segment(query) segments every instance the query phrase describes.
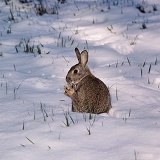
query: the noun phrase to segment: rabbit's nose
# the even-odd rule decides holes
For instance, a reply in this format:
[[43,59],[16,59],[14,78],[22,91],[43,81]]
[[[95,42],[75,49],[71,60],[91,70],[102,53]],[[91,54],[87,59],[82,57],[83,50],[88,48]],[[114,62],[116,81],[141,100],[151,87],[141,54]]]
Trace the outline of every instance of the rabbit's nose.
[[71,78],[68,76],[66,76],[66,80],[69,84],[71,82]]

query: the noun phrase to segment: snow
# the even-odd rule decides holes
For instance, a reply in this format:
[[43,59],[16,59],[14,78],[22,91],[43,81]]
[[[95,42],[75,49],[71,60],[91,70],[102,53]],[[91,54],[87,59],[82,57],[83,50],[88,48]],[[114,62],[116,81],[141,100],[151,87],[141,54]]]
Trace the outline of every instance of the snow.
[[[7,6],[4,1],[0,1],[0,92],[0,159],[5,160],[45,160],[59,159],[66,160],[95,160],[99,159],[110,160],[160,160],[160,75],[160,4],[159,0],[133,1],[120,1],[110,0],[110,10],[107,1],[101,0],[97,1],[93,0],[68,1],[63,4],[59,3],[55,0],[46,1],[49,4],[58,5],[58,14],[45,14],[41,16],[37,15],[33,6],[26,3],[22,4],[17,0],[9,0]],[[108,114],[93,115],[71,112],[71,101],[68,97],[64,95],[63,86],[66,84],[65,77],[71,66],[77,63],[77,60],[74,51],[75,46],[80,50],[87,49],[89,52],[89,66],[93,74],[102,80],[109,87],[112,100],[112,108]],[[26,44],[34,48],[32,53],[23,51]],[[143,6],[146,13],[142,13],[136,8],[137,4]],[[13,13],[15,21],[11,20],[10,8]],[[38,54],[37,45],[42,53]],[[66,117],[69,121],[69,126],[67,127]],[[158,11],[152,10],[155,5]],[[147,28],[143,29],[144,22]],[[114,2],[119,4],[113,5]]]

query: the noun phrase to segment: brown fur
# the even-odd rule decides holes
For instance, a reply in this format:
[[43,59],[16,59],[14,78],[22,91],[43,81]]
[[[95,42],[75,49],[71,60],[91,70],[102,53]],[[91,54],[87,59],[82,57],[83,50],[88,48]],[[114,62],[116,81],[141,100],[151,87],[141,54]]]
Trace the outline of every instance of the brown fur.
[[102,113],[108,113],[111,107],[111,103],[109,91],[105,84],[99,79],[92,75],[87,65],[86,65],[88,61],[88,52],[84,51],[80,54],[79,50],[77,48],[75,49],[79,63],[72,67],[71,68],[68,73],[66,77],[66,81],[71,85],[67,85],[64,87],[65,93],[68,96],[72,99],[72,103],[73,107],[72,106],[72,111],[79,112],[93,113],[97,114]]

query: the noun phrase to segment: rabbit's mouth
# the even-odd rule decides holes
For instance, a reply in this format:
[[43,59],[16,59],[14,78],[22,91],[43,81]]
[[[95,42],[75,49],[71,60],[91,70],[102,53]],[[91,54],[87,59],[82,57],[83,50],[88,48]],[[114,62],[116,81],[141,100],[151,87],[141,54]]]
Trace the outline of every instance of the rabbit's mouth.
[[76,80],[78,81],[72,81],[68,84],[73,85],[74,85],[74,86],[78,84],[81,80]]
[[81,78],[71,78],[68,76],[66,76],[66,82],[71,85],[76,85],[83,79]]
[[66,77],[66,82],[70,85],[75,85],[77,82],[73,80],[69,77]]
[[75,84],[71,82],[67,84],[70,86],[73,86]]

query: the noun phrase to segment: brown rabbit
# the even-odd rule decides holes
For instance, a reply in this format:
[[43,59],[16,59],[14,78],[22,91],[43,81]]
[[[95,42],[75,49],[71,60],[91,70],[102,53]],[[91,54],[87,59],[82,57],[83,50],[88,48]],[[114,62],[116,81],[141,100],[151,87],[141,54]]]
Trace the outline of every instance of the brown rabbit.
[[87,65],[88,59],[88,52],[85,50],[80,53],[77,47],[75,50],[78,60],[79,63],[71,67],[66,77],[66,80],[68,84],[64,86],[65,93],[64,91],[64,93],[72,99],[72,111],[77,112],[82,112],[98,114],[103,113],[108,113],[111,108],[111,104],[110,95],[109,91],[106,85],[99,79],[94,76],[90,71]]

